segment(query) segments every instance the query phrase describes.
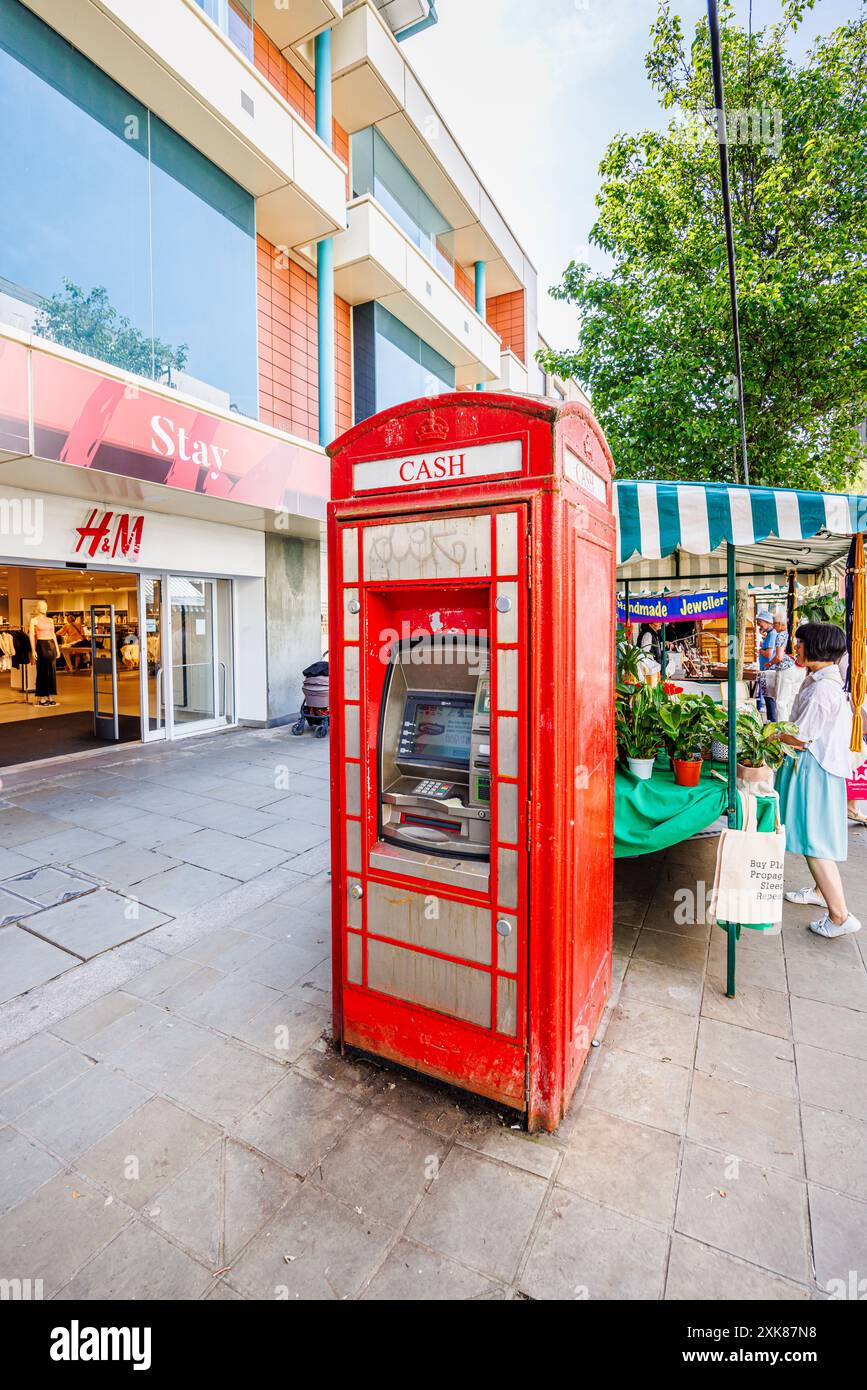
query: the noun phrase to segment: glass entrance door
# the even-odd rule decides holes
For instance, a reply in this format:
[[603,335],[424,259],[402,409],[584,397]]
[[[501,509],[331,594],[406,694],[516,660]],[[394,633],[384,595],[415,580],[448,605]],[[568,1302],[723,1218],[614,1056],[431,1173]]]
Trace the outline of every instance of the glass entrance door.
[[143,575],[140,580],[139,604],[140,624],[140,666],[142,685],[142,738],[147,741],[166,737],[166,675],[163,665],[163,615],[162,606],[165,587],[163,577]]
[[232,587],[231,580],[163,574],[140,576],[139,611],[143,616],[141,673],[142,691],[142,736],[144,740],[169,739],[234,722]]
[[172,720],[175,733],[187,732],[191,726],[199,727],[212,724],[217,720],[218,696],[215,614],[215,581],[211,579],[190,579],[178,576],[169,576],[171,651]]

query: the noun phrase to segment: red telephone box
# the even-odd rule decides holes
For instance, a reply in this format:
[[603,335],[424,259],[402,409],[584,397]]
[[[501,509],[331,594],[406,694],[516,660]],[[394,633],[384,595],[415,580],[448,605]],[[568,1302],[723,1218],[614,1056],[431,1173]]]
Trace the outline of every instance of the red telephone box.
[[329,524],[334,976],[334,1025],[339,1044],[380,1056],[523,1112],[529,1129],[556,1128],[574,1089],[610,988],[613,860],[613,724],[615,549],[610,452],[596,420],[585,406],[481,392],[410,402],[364,421],[333,443]]

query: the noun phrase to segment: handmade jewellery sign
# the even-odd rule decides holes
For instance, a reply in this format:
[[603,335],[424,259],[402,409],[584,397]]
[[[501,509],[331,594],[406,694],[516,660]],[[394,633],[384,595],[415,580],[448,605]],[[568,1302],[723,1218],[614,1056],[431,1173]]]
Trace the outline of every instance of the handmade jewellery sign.
[[[657,621],[667,623],[726,618],[728,610],[726,593],[722,591],[678,595],[672,594],[661,594],[629,597],[629,622]],[[627,620],[625,596],[619,594],[617,602],[618,623],[625,624]]]
[[389,489],[411,489],[429,484],[458,483],[465,480],[487,478],[520,473],[523,460],[523,447],[520,439],[459,448],[435,448],[420,454],[359,462],[353,465],[353,482],[355,492]]

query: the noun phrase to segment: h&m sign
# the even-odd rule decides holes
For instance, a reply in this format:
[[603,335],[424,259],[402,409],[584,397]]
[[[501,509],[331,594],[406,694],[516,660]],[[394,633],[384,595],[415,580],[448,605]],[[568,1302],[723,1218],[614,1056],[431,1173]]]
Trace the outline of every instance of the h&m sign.
[[115,559],[119,557],[130,560],[138,560],[142,542],[144,519],[141,515],[135,516],[125,512],[119,513],[94,508],[90,511],[84,524],[75,528],[78,539],[75,545],[74,554],[85,554],[91,559],[101,557]]

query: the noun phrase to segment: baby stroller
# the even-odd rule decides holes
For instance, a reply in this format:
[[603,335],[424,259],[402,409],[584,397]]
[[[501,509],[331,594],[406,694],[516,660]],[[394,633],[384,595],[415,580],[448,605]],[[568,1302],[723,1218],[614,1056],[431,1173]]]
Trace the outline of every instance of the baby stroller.
[[314,729],[315,738],[324,738],[328,735],[329,721],[329,665],[327,660],[323,659],[303,670],[303,700],[299,719],[291,728],[292,735],[301,736],[308,726]]

